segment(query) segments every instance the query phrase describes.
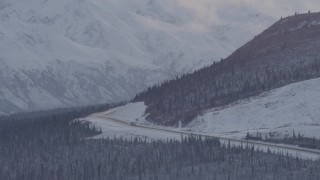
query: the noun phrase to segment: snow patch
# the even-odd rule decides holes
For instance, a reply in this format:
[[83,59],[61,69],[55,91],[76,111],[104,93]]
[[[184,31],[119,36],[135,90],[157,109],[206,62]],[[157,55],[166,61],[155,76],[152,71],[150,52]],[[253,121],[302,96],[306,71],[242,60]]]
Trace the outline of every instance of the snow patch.
[[300,30],[306,27],[316,26],[320,25],[320,21],[315,20],[313,21],[304,21],[300,23],[295,27],[290,29],[290,31],[295,31]]
[[320,25],[320,21],[312,21],[312,23],[311,24],[315,26]]
[[140,102],[136,103],[129,103],[124,106],[117,108],[117,112],[116,110],[115,112],[110,114],[110,117],[118,119],[125,120],[128,122],[144,122],[146,114],[145,113],[147,106],[143,103],[145,102]]

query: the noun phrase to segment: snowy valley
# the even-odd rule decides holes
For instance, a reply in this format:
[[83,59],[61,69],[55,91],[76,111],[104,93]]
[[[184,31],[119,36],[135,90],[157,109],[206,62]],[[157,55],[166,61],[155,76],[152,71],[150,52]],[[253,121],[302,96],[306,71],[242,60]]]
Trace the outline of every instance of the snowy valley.
[[295,1],[287,0],[261,1],[257,0],[20,0],[0,0],[0,179],[9,180],[25,179],[40,180],[253,180],[320,180],[320,13],[314,10],[320,7],[318,0]]

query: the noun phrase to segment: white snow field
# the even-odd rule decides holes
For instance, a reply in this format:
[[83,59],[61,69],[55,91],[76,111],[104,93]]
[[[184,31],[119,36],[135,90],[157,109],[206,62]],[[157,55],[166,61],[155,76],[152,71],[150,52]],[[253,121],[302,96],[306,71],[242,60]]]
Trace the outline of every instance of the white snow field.
[[97,127],[101,127],[102,133],[94,138],[107,138],[120,137],[129,139],[137,137],[141,138],[145,138],[148,140],[156,140],[160,139],[164,140],[169,139],[180,139],[181,135],[178,133],[164,131],[155,129],[151,129],[134,126],[130,125],[133,122],[140,125],[147,124],[151,125],[152,124],[145,121],[145,111],[146,107],[143,102],[138,103],[130,103],[124,106],[112,109],[108,111],[100,113],[93,114],[88,117],[81,119],[87,121],[94,123]]
[[264,93],[259,96],[236,102],[231,105],[223,107],[215,108],[208,110],[194,120],[185,128],[193,131],[213,133],[219,135],[233,137],[244,137],[247,132],[252,133],[258,131],[262,133],[275,132],[280,134],[278,135],[292,135],[294,129],[294,131],[308,137],[315,137],[320,138],[320,78],[318,78],[292,84]]
[[220,3],[216,1],[199,0],[196,7],[191,6],[183,0],[70,0],[0,0],[0,112],[8,113],[25,110],[30,111],[34,110],[85,105],[118,101],[131,98],[138,92],[155,83],[172,78],[179,74],[192,71],[225,57],[273,23],[279,18],[268,17],[248,4]]

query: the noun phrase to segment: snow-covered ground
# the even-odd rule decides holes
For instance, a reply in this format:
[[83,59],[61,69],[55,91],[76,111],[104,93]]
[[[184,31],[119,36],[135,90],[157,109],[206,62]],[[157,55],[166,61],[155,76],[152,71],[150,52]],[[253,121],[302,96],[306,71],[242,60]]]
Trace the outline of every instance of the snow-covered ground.
[[115,111],[112,113],[112,117],[115,118],[125,120],[128,122],[145,123],[146,123],[145,119],[146,113],[145,115],[145,111],[147,107],[143,102],[140,102],[136,103],[129,103],[117,109],[117,111]]
[[240,101],[224,107],[215,108],[208,110],[204,113],[196,118],[185,128],[193,131],[213,133],[219,135],[235,137],[241,137],[245,136],[247,132],[252,133],[258,131],[262,133],[275,132],[283,135],[286,134],[292,135],[293,130],[306,136],[320,138],[320,78],[316,79],[300,82],[289,85],[264,93],[259,96]]
[[[315,137],[320,138],[320,78],[296,83],[279,88],[245,100],[239,101],[228,106],[210,109],[205,112],[183,128],[166,127],[165,129],[181,130],[205,133],[223,137],[230,137],[240,139],[244,137],[247,132],[254,133],[258,132],[263,133],[275,132],[281,135],[287,134],[291,135],[293,131],[309,137]],[[97,114],[90,116],[86,119],[102,127],[103,135],[100,136],[106,137],[115,135],[119,136],[124,135],[152,136],[154,138],[159,135],[159,138],[167,138],[173,135],[160,133],[156,135],[151,131],[135,131],[135,128],[127,124],[126,128],[123,128],[123,124],[119,124],[115,122],[107,124],[103,117],[109,117],[127,122],[134,122],[141,125],[156,126],[145,120],[145,111],[147,107],[142,101],[138,103],[130,103],[124,106],[102,113]]]
[[[236,139],[241,139],[245,136],[246,132],[255,132],[259,129],[259,132],[278,132],[279,134],[292,133],[293,128],[296,133],[300,133],[312,137],[320,137],[319,114],[320,103],[316,101],[320,96],[320,79],[316,79],[292,84],[249,99],[238,102],[226,107],[217,108],[210,110],[203,115],[198,117],[186,127],[182,128],[166,127],[157,126],[145,120],[145,111],[147,107],[143,102],[132,103],[100,113],[93,114],[83,120],[93,122],[97,127],[101,127],[102,133],[94,138],[106,138],[121,137],[130,139],[135,137],[144,138],[147,140],[158,140],[175,139],[179,140],[181,137],[181,133],[186,134],[192,133],[208,136],[222,137],[221,142],[228,143],[231,137],[231,145],[240,145],[240,143],[248,144],[248,142]],[[302,148],[292,145],[263,144],[249,142],[249,146],[253,144],[258,149],[266,151],[269,149],[275,153],[282,152],[308,159],[319,159],[319,152],[315,153],[306,151]],[[139,126],[132,125],[132,121]]]
[[146,107],[143,102],[137,103],[130,103],[124,106],[118,107],[105,112],[93,114],[88,117],[81,119],[87,121],[94,123],[96,127],[101,128],[102,133],[94,138],[106,138],[121,137],[129,139],[137,137],[141,138],[145,138],[148,140],[156,140],[163,139],[161,140],[172,139],[180,139],[181,137],[179,133],[172,133],[164,131],[153,129],[144,128],[133,126],[129,123],[133,122],[139,124],[147,124],[151,125],[152,124],[145,121],[145,111]]
[[30,111],[35,110],[113,102],[131,98],[138,92],[155,83],[175,77],[175,75],[195,70],[227,56],[233,51],[262,31],[278,19],[265,15],[248,4],[220,3],[215,1],[199,0],[196,7],[191,5],[192,1],[152,0],[58,0],[0,0],[0,111],[7,113],[24,110]]

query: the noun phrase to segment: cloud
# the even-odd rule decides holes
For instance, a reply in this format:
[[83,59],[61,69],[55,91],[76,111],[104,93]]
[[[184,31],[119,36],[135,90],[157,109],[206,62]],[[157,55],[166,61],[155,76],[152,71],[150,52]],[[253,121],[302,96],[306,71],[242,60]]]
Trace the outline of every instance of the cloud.
[[[175,17],[177,21],[175,25],[192,32],[204,33],[202,32],[211,32],[214,27],[228,25],[232,23],[247,23],[248,16],[252,17],[257,14],[262,15],[259,17],[265,17],[266,19],[261,18],[260,20],[266,21],[260,23],[262,27],[258,26],[260,22],[255,22],[259,31],[262,29],[266,28],[265,25],[269,25],[273,22],[283,17],[294,14],[295,12],[306,13],[310,10],[314,12],[320,10],[320,5],[319,0],[269,0],[265,1],[261,0],[151,0],[139,0],[146,3],[151,2],[158,4],[157,8],[163,7],[165,9],[166,13],[158,15],[160,17],[164,17],[171,13],[170,16]],[[159,24],[159,26],[156,21],[152,22],[156,28],[162,28],[165,24]],[[162,11],[154,11],[158,13]]]
[[247,3],[251,4],[252,6],[261,11],[265,13],[264,14],[278,18],[278,17],[283,16],[293,15],[295,12],[306,13],[310,10],[314,12],[318,12],[320,9],[320,5],[319,0],[271,0],[267,1],[253,0],[247,0]]
[[269,0],[265,1],[261,0],[175,0],[178,4],[187,8],[194,11],[199,18],[209,18],[210,20],[214,20],[218,21],[219,20],[217,16],[214,16],[219,8],[227,6],[233,7],[246,5],[256,9],[261,12],[262,12],[266,15],[271,16],[275,18],[279,18],[281,16],[285,16],[294,14],[296,12],[305,13],[309,10],[315,12],[320,11],[320,5],[319,0]]

